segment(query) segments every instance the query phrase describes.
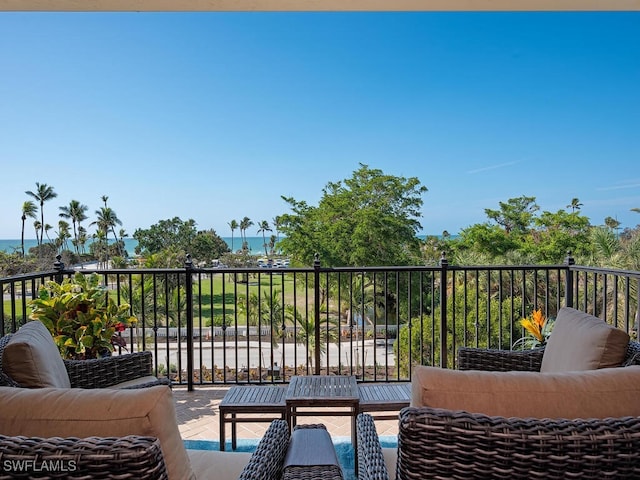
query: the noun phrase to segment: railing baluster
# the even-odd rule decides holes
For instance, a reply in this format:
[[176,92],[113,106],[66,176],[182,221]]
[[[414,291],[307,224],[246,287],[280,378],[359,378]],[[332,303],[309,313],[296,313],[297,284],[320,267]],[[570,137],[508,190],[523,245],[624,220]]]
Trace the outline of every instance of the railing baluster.
[[[98,272],[113,299],[131,304],[131,313],[138,317],[138,325],[126,335],[129,351],[150,350],[154,353],[156,375],[164,373],[158,365],[166,363],[166,374],[174,377],[175,382],[193,390],[194,385],[263,382],[286,382],[300,364],[307,374],[334,373],[363,375],[359,381],[408,381],[415,363],[455,367],[455,350],[462,345],[509,348],[523,333],[517,321],[530,312],[531,307],[544,308],[547,316],[553,316],[562,305],[575,306],[602,316],[619,327],[635,334],[640,313],[638,309],[640,273],[576,266],[569,254],[563,265],[545,266],[454,266],[444,262],[438,266],[343,268],[322,268],[318,262],[309,268],[265,271],[257,268],[208,269],[185,265],[185,269],[117,269],[85,270],[81,273]],[[0,319],[1,335],[15,330],[27,319],[30,298],[36,297],[38,287],[48,279],[64,279],[76,273],[60,264],[56,270],[0,279],[3,292]],[[260,311],[258,328],[248,325],[244,311],[257,306],[249,300],[256,292]],[[302,322],[318,319],[304,341],[299,339],[299,332],[306,326],[290,321],[288,311],[297,312]],[[377,340],[390,341],[395,338],[396,346],[388,351],[377,347]],[[336,346],[331,338],[336,319],[339,340]],[[351,320],[349,325],[340,324],[347,311]],[[257,277],[258,283],[243,282],[249,275]],[[222,312],[222,328],[214,326]],[[238,279],[230,289],[227,279]],[[275,375],[278,362],[281,376]]]

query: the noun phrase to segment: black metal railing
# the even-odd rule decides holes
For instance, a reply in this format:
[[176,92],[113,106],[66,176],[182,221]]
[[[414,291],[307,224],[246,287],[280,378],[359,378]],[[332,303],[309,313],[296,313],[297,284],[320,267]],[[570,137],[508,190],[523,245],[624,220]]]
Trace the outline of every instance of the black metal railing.
[[[572,306],[600,317],[633,335],[637,333],[640,272],[574,266],[570,256],[563,265],[488,266],[451,266],[443,256],[439,266],[323,268],[318,257],[311,268],[196,268],[188,257],[183,269],[132,269],[78,270],[83,273],[97,272],[117,303],[128,303],[139,324],[123,333],[129,351],[153,351],[156,376],[167,376],[191,389],[196,385],[243,383],[285,383],[295,374],[354,374],[362,381],[407,381],[415,364],[456,367],[455,351],[461,346],[509,349],[524,333],[518,321],[540,307],[548,317],[554,317],[561,306]],[[58,262],[54,270],[0,279],[1,296],[0,327],[2,334],[13,332],[29,319],[29,300],[35,297],[41,284],[52,279],[59,281],[76,273]]]

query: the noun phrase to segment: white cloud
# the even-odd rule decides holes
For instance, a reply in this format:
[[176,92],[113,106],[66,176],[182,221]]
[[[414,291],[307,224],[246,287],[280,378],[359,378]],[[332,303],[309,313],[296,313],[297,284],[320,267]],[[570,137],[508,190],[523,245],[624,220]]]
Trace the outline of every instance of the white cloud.
[[474,174],[486,171],[493,170],[510,166],[515,165],[519,163],[518,161],[511,161],[513,162],[508,162],[500,164],[493,165],[479,168],[467,171],[467,174]]
[[634,181],[638,183],[624,183],[617,185],[606,187],[599,187],[595,190],[601,191],[605,191],[618,190],[625,189],[640,188],[640,182]]

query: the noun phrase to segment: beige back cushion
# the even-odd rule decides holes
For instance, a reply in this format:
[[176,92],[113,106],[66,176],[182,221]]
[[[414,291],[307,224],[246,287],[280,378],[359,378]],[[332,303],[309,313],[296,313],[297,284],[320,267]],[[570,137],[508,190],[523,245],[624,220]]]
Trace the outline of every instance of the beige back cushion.
[[413,371],[411,406],[425,406],[478,413],[494,416],[530,418],[602,418],[640,415],[640,366],[560,373],[464,371],[419,366]]
[[148,388],[125,390],[99,389],[57,389],[47,388],[34,390],[5,387],[0,387],[0,426],[2,434],[12,436],[20,435],[44,437],[73,437],[143,435],[159,438],[170,480],[184,480],[193,478],[189,459],[178,429],[173,396],[168,386],[157,386]]
[[24,325],[14,334],[5,347],[3,352],[2,363],[4,372],[23,387],[32,388],[52,387],[63,388],[70,388],[70,381],[60,353],[48,329],[39,321],[30,321]]
[[606,323],[602,320],[586,313],[571,308],[563,307],[559,311],[550,337],[544,352],[541,367],[541,372],[560,372],[597,369],[620,366],[624,359],[629,341],[629,335],[625,332]]

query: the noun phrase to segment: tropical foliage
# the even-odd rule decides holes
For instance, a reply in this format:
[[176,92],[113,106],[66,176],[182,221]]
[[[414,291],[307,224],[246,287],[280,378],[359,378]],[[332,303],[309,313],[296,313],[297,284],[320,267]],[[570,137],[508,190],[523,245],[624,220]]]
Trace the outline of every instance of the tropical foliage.
[[553,329],[554,322],[553,319],[547,319],[543,314],[541,309],[534,310],[530,317],[524,318],[520,320],[520,325],[526,330],[527,334],[514,343],[513,348],[527,349],[540,347],[545,345]]
[[50,332],[63,358],[82,359],[98,358],[110,354],[114,349],[114,344],[121,345],[117,334],[134,325],[138,320],[130,314],[129,304],[117,304],[100,283],[100,278],[97,274],[85,275],[77,272],[72,278],[65,279],[60,283],[49,281],[40,287],[38,297],[30,302],[32,310],[30,319],[41,321]]
[[138,242],[136,253],[142,255],[146,258],[155,255],[160,255],[168,259],[167,253],[171,252],[170,256],[177,260],[165,263],[164,267],[183,267],[187,253],[191,255],[194,263],[211,264],[212,260],[220,258],[224,253],[228,252],[229,248],[224,240],[213,230],[197,231],[196,222],[192,219],[183,222],[178,216],[171,219],[162,220],[147,229],[136,229],[133,236]]
[[423,203],[422,196],[427,190],[416,177],[406,178],[387,175],[362,163],[349,179],[327,183],[317,207],[290,197],[283,197],[293,212],[281,216],[281,230],[285,236],[278,245],[299,264],[309,264],[311,258],[318,252],[324,266],[370,266],[415,264],[419,259],[419,243],[416,236],[421,227],[419,220]]

